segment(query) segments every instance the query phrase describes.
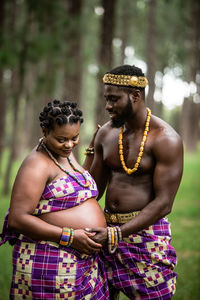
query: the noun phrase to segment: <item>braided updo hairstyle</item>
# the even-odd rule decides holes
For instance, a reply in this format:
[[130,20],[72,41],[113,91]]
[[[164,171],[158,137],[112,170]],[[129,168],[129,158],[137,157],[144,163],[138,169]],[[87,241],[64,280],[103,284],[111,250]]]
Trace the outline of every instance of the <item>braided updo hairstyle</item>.
[[78,122],[83,123],[82,112],[81,110],[77,108],[77,103],[73,102],[66,101],[62,102],[59,100],[55,100],[51,103],[50,101],[40,114],[39,116],[40,124],[41,128],[45,128],[49,131],[54,130],[54,126],[56,125],[61,126],[65,124],[73,124]]

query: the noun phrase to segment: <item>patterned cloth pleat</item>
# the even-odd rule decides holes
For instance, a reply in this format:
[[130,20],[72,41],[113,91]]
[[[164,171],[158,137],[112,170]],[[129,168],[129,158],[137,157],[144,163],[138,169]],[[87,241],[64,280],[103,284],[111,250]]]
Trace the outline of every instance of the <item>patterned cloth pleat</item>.
[[[156,300],[166,300],[171,298],[175,292],[177,275],[174,271],[177,262],[175,249],[171,245],[171,235],[170,224],[167,218],[163,218],[151,226],[146,229],[141,231],[137,234],[133,234],[128,237],[123,239],[118,245],[117,251],[113,254],[109,254],[106,248],[103,252],[103,258],[106,265],[108,280],[115,288],[119,289],[131,299]],[[120,224],[108,224],[108,226],[120,226]]]

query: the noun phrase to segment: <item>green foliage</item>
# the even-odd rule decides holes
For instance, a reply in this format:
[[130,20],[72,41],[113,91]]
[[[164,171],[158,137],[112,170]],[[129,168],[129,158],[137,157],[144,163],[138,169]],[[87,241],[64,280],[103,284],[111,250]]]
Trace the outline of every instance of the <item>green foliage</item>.
[[178,65],[184,70],[184,66],[186,62],[187,56],[187,48],[185,47],[188,37],[188,2],[186,1],[174,0],[176,1],[157,1],[158,9],[157,16],[157,66],[159,70],[163,71],[163,67],[169,66],[167,67],[173,68]]
[[[143,0],[132,1],[128,0],[118,0],[116,22],[116,38],[122,38],[125,34],[127,37],[127,46],[131,46],[134,48],[136,55],[139,59],[145,59],[145,45],[144,38],[146,33],[147,27],[146,21],[147,5],[147,1]],[[125,17],[126,19],[126,28],[123,28],[123,23]]]
[[[174,67],[179,66],[183,71],[183,79],[185,75],[185,67],[188,55],[187,49],[188,41],[189,15],[189,5],[188,1],[176,0],[173,1],[169,0],[163,1],[156,1],[156,70],[163,72],[167,66],[173,69]],[[135,56],[140,59],[146,61],[146,55],[147,23],[147,17],[149,1],[143,0],[132,1],[128,0],[119,0],[118,3],[116,30],[116,37],[121,37],[123,28],[122,23],[122,19],[123,17],[127,18],[125,31],[128,36],[127,46],[132,46],[135,51]]]

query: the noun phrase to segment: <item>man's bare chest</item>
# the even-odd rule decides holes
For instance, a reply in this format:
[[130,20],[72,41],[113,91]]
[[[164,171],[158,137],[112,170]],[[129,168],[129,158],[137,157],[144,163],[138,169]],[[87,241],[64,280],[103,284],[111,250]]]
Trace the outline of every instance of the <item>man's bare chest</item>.
[[[122,168],[122,163],[120,158],[119,143],[119,134],[114,134],[116,135],[111,135],[106,138],[103,144],[103,159],[106,165],[110,168],[114,170]],[[128,168],[133,168],[136,162],[140,152],[141,143],[142,139],[142,135],[137,135],[131,134],[133,135],[125,135],[123,139],[123,156],[125,163]],[[151,145],[147,140],[144,146],[144,149],[138,170],[145,172],[151,171],[154,166],[154,160],[151,149]]]

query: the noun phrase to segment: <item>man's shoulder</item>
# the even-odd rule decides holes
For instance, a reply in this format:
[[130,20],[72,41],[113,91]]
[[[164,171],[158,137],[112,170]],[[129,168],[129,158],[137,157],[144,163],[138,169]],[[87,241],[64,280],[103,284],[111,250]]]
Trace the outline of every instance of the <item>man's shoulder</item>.
[[99,135],[103,136],[107,134],[111,131],[113,130],[113,128],[111,124],[111,121],[109,121],[104,124],[102,126],[99,130],[98,133]]
[[150,123],[150,129],[151,127],[153,134],[158,138],[162,138],[160,137],[166,138],[171,137],[179,139],[180,137],[180,136],[177,132],[172,126],[162,119],[156,116],[152,116],[152,129]]
[[164,149],[168,151],[174,151],[182,148],[182,140],[180,136],[173,127],[163,120],[155,116],[153,116],[152,121],[152,129],[150,124],[150,133],[152,144],[152,148],[161,149],[164,151]]
[[118,129],[114,128],[113,127],[111,121],[109,121],[103,125],[102,126],[98,131],[98,132],[96,136],[95,142],[96,140],[96,142],[101,144],[104,143],[105,140],[110,140],[110,138],[116,135],[116,132],[114,132]]
[[104,123],[100,129],[103,130],[107,130],[112,129],[112,127],[111,123],[112,125],[111,121],[106,122],[105,125]]

